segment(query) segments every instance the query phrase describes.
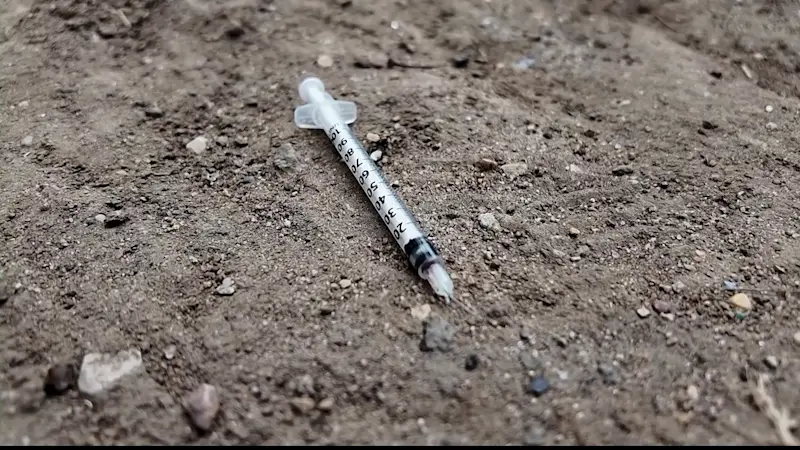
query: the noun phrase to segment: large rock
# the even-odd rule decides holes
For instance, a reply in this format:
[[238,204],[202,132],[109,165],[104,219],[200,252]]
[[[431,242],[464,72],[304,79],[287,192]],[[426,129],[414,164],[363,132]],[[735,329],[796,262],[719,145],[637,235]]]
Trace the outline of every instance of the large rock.
[[220,409],[220,398],[216,388],[214,386],[204,383],[199,386],[187,396],[184,402],[184,408],[195,427],[202,431],[208,431],[211,427]]
[[137,349],[130,349],[114,354],[91,353],[84,356],[80,371],[78,382],[79,391],[85,395],[94,396],[105,392],[113,388],[124,378],[144,373],[144,367],[141,352]]

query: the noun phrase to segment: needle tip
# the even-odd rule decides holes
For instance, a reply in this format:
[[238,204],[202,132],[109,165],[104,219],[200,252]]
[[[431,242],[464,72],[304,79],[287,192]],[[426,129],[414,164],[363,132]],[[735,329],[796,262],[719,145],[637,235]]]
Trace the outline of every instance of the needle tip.
[[449,305],[453,298],[453,284],[451,278],[442,264],[437,262],[438,263],[431,264],[422,274],[424,278],[428,281],[435,293],[439,296],[444,298],[445,303]]

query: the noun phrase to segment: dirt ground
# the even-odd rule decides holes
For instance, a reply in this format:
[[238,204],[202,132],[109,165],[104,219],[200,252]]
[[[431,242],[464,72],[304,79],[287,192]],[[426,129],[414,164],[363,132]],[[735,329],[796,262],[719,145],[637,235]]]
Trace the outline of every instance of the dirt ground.
[[[791,1],[717,0],[644,1],[582,0],[230,0],[6,0],[0,3],[0,342],[0,441],[27,444],[558,444],[790,444],[800,396],[800,130],[800,3]],[[412,270],[322,132],[296,129],[292,120],[299,79],[308,72],[323,78],[334,96],[360,105],[355,131],[371,150],[382,150],[381,167],[447,260],[459,302],[473,306],[444,306]],[[139,349],[146,372],[125,377],[103,395],[87,398],[72,380],[85,354]],[[222,405],[208,433],[195,428],[182,403],[201,382],[216,387]],[[423,331],[438,316],[456,332],[442,347],[422,352]],[[51,366],[75,370],[57,394],[43,390]],[[199,136],[207,138],[203,152],[186,146]]]

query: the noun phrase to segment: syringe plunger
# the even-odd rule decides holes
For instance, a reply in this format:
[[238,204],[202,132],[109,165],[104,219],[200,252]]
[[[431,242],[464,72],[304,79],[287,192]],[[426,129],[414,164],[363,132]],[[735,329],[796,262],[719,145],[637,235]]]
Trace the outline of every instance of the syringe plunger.
[[315,77],[308,77],[303,80],[298,87],[299,95],[307,103],[296,108],[294,112],[294,120],[297,127],[307,129],[326,129],[337,123],[353,124],[357,117],[357,106],[354,102],[336,100],[326,91],[323,82]]

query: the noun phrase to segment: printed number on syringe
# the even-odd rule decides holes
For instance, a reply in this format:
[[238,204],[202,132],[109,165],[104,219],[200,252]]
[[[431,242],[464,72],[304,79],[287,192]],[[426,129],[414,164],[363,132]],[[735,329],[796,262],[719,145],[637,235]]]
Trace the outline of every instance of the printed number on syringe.
[[[343,139],[335,145],[337,150],[347,164],[354,153],[353,147],[347,148],[347,139]],[[394,238],[398,240],[405,231],[404,223],[400,222],[393,231]],[[379,187],[376,181],[372,181],[366,191],[369,198],[372,198],[374,193],[376,193]],[[370,173],[368,170],[363,170],[357,179],[362,188],[367,180],[368,181]],[[392,207],[383,216],[384,221],[388,226],[392,220],[396,215]],[[341,135],[335,126],[329,129],[329,139],[334,142]],[[385,203],[385,196],[380,196],[374,204],[374,206],[380,215],[382,207]],[[355,164],[350,165],[351,173],[356,174],[357,169],[361,166],[362,162],[357,158]]]

